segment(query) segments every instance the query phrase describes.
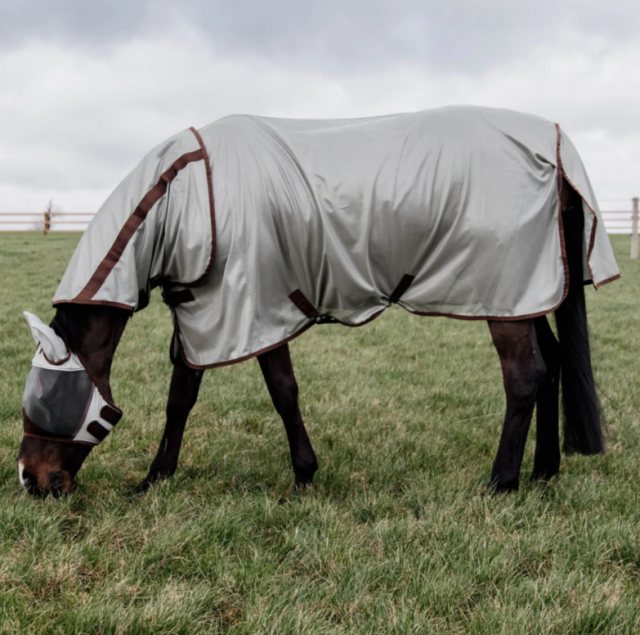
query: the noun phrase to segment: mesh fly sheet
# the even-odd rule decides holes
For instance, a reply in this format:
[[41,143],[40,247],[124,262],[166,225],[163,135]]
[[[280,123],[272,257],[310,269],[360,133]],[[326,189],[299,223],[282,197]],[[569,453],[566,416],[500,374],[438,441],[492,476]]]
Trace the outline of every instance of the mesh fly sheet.
[[290,339],[318,321],[336,321],[351,325],[366,323],[395,301],[411,312],[474,319],[515,319],[548,313],[562,303],[568,284],[558,193],[565,177],[583,199],[585,280],[599,286],[619,276],[618,270],[585,169],[573,145],[556,124],[534,116],[506,110],[460,106],[399,115],[343,120],[291,120],[250,116],[229,116],[198,130],[186,130],[156,147],[109,197],[83,236],[54,296],[54,302],[103,303],[137,310],[145,306],[151,286],[162,285],[174,313],[177,341],[186,362],[197,368],[237,362]]

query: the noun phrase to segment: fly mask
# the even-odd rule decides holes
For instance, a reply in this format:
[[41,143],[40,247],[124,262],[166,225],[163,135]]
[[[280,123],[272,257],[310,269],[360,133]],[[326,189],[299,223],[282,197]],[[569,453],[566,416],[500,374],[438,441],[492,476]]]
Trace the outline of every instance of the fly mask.
[[95,445],[105,438],[122,416],[122,411],[105,399],[76,354],[69,351],[65,343],[52,328],[46,325],[36,316],[25,311],[24,315],[37,346],[32,362],[32,367],[27,378],[23,399],[25,418],[24,435],[62,442]]

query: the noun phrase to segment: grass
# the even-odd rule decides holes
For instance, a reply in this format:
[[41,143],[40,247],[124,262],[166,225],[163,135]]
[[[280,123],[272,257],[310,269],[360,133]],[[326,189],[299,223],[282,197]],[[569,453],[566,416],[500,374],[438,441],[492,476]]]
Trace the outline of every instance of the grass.
[[[116,356],[112,386],[126,417],[82,467],[79,491],[66,499],[34,500],[18,489],[15,461],[21,433],[20,398],[34,346],[20,312],[26,308],[49,320],[50,300],[78,235],[0,234],[0,273],[4,282],[0,315],[0,633],[129,633],[338,634],[343,633],[630,634],[640,632],[640,511],[637,480],[640,433],[637,358],[639,348],[640,264],[627,259],[628,238],[613,237],[624,279],[597,292],[588,291],[594,367],[608,423],[608,454],[594,458],[564,458],[561,475],[547,487],[524,482],[517,495],[489,496],[485,490],[501,424],[503,399],[498,362],[485,324],[413,316],[393,309],[363,329],[318,326],[291,344],[304,416],[321,465],[312,491],[294,494],[285,436],[254,361],[205,373],[200,399],[189,421],[178,474],[140,498],[131,491],[144,476],[160,439],[169,375],[170,316],[158,297],[131,321]],[[531,470],[533,444],[530,438],[523,470]]]

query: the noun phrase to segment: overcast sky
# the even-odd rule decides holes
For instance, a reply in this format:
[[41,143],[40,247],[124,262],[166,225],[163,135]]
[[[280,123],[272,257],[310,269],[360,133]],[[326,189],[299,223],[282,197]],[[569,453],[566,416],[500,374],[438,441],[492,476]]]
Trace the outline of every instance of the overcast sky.
[[205,124],[227,114],[237,112],[290,117],[346,117],[418,110],[456,103],[491,105],[532,112],[561,123],[579,149],[601,202],[640,195],[640,0],[438,0],[320,0],[219,1],[211,0],[0,0],[0,211],[40,211],[50,199],[64,211],[93,211],[151,147],[180,129]]

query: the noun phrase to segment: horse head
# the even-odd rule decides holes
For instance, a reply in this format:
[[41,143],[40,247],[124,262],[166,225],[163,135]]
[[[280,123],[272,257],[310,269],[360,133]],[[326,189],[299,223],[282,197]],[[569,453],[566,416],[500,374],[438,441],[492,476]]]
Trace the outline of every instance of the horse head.
[[128,316],[126,312],[114,308],[65,305],[59,308],[51,326],[47,326],[36,316],[28,312],[24,314],[37,347],[26,382],[23,398],[23,435],[18,458],[18,474],[21,485],[31,494],[38,495],[71,493],[75,488],[76,474],[93,447],[104,439],[123,414],[113,403],[108,381],[111,361]]

